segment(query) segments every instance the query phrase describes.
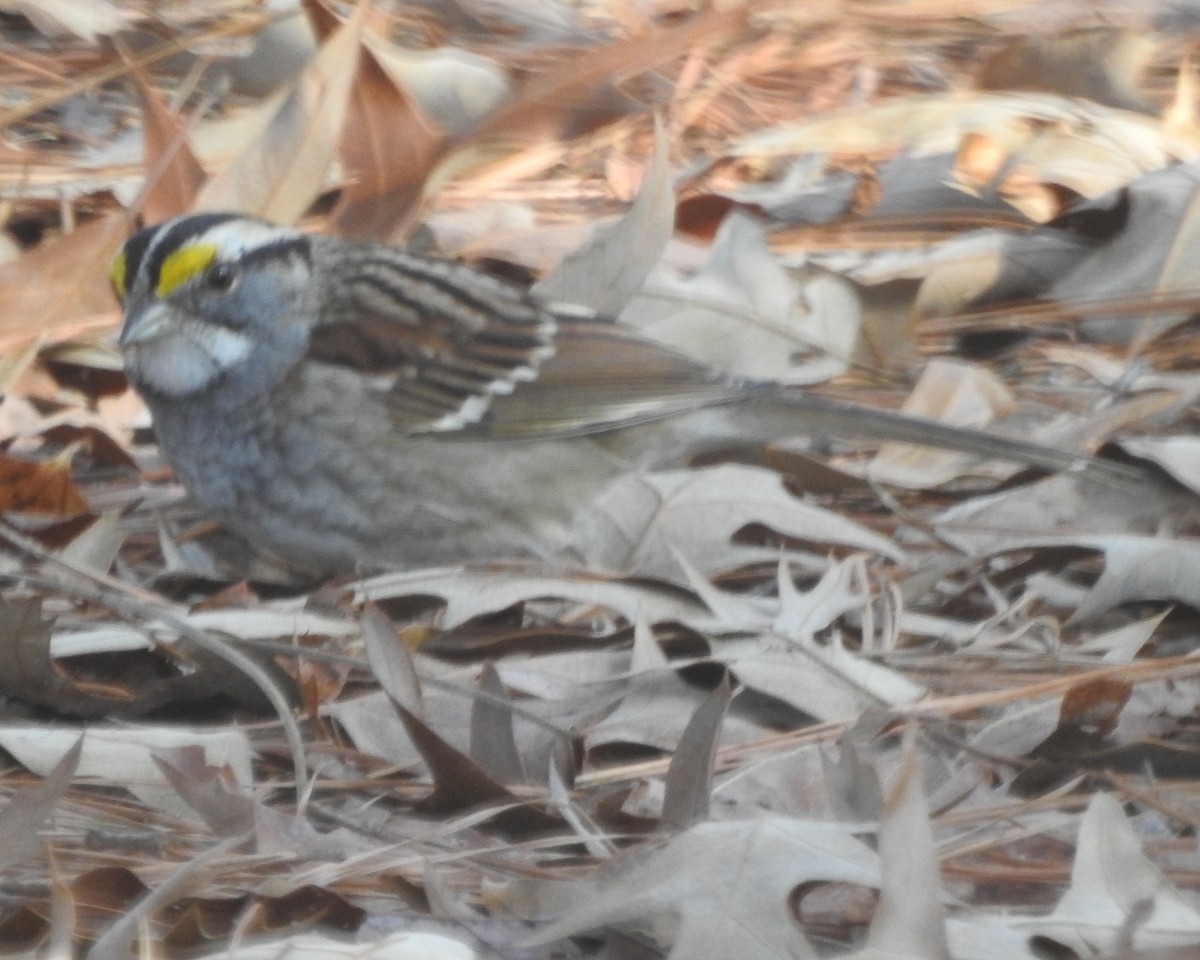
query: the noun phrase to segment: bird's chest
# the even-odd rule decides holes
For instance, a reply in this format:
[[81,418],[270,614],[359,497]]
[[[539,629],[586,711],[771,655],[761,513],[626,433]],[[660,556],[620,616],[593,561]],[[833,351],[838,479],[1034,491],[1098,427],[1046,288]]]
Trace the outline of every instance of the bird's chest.
[[196,502],[205,509],[216,511],[235,509],[271,474],[287,468],[280,462],[277,426],[267,409],[251,407],[229,410],[201,401],[150,405],[154,428],[162,451],[176,476]]
[[365,563],[412,565],[460,561],[471,557],[552,556],[571,549],[575,518],[627,464],[591,439],[490,442],[398,434],[372,395],[308,384],[302,406],[260,402],[238,407],[199,403],[151,406],[164,455],[197,505],[238,532],[295,563],[346,570]]

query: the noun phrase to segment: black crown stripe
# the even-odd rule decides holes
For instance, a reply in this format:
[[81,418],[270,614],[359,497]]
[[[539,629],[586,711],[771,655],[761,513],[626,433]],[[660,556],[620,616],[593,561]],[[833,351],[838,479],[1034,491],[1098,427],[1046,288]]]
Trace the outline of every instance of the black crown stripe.
[[151,292],[157,287],[160,273],[167,257],[187,241],[222,223],[245,218],[237,213],[223,212],[191,215],[146,228],[133,236],[125,245],[127,288],[131,288],[146,255],[150,250],[150,257],[145,266]]

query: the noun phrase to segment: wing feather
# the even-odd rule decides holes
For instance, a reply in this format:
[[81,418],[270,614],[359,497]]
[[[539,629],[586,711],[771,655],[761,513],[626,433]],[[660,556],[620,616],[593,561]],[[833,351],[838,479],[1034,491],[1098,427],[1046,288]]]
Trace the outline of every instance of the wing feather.
[[584,434],[666,417],[687,410],[743,398],[755,388],[733,383],[707,368],[616,323],[601,319],[561,318],[555,339],[555,353],[543,363],[536,382],[524,384],[492,405],[487,423],[494,437],[517,437]]
[[398,432],[443,434],[449,438],[530,438],[592,433],[741,397],[749,388],[736,386],[706,368],[615,323],[572,307],[549,308],[521,289],[456,264],[422,258],[391,249],[364,245],[337,249],[335,264],[338,276],[321,316],[327,318],[310,333],[309,361],[354,368],[369,375],[384,393]]

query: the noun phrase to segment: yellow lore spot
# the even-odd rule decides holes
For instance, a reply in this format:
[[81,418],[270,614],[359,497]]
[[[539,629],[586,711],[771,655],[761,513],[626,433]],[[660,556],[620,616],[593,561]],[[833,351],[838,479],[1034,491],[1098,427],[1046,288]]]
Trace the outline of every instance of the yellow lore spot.
[[165,259],[159,273],[155,292],[158,297],[165,297],[193,277],[201,273],[211,265],[217,256],[217,246],[210,243],[192,243],[183,246],[169,254]]
[[123,249],[114,258],[111,264],[109,275],[112,287],[119,300],[124,300],[126,293],[126,256]]

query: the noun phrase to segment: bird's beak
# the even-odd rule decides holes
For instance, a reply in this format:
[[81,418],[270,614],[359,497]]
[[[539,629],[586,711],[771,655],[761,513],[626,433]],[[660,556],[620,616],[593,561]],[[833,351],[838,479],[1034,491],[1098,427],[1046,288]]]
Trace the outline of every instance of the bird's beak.
[[154,301],[127,316],[120,332],[118,343],[122,349],[152,340],[161,335],[172,322],[172,313],[161,301]]

